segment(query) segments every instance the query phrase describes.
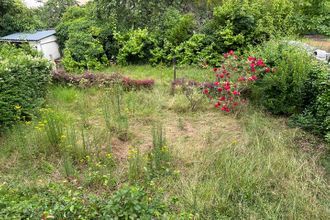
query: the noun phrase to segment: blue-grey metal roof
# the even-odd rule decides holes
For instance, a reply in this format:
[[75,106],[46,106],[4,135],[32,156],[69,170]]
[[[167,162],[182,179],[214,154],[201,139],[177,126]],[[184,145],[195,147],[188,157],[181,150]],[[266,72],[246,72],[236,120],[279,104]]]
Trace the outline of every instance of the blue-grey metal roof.
[[16,41],[14,42],[21,41],[38,41],[45,38],[55,34],[56,33],[55,30],[45,30],[43,31],[38,31],[30,33],[16,33],[5,36],[0,38],[0,41]]

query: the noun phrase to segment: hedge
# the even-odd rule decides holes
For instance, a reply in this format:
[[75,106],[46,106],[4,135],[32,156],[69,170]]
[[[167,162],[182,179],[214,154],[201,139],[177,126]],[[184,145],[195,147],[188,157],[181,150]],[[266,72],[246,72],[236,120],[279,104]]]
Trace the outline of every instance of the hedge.
[[32,55],[22,49],[18,49],[13,46],[7,45],[0,45],[0,131],[11,126],[16,122],[20,120],[29,120],[31,119],[36,108],[40,106],[44,101],[50,79],[51,64],[47,60],[40,58],[37,54]]

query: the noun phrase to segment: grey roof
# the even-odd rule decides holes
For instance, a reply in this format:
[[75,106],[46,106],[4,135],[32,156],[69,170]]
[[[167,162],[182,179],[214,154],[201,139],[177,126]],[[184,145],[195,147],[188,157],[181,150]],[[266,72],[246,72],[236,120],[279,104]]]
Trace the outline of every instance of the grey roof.
[[38,41],[45,38],[55,34],[56,33],[55,30],[45,30],[43,31],[38,31],[30,33],[16,33],[5,36],[0,38],[0,41],[13,41],[17,42],[22,41]]

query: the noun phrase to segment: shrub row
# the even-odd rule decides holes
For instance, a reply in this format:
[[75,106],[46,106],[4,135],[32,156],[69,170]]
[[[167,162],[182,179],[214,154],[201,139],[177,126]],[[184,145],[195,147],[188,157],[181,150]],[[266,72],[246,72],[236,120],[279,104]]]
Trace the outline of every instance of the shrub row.
[[18,49],[13,46],[7,45],[1,45],[0,50],[0,131],[12,125],[19,120],[29,120],[34,113],[35,109],[43,104],[45,96],[47,92],[47,87],[50,81],[50,76],[51,66],[48,61],[37,56],[36,54],[32,55],[23,49]]
[[[187,13],[187,10],[181,11],[180,7],[165,7],[160,10],[156,17],[148,16],[135,17],[140,21],[147,17],[147,21],[143,22],[131,21],[129,19],[117,20],[113,10],[115,6],[98,0],[95,7],[91,4],[84,7],[72,7],[67,10],[57,28],[57,33],[64,55],[63,63],[67,71],[76,72],[83,72],[84,70],[99,69],[109,64],[109,60],[124,65],[128,64],[147,63],[156,64],[161,63],[170,64],[176,57],[178,64],[211,65],[216,65],[220,63],[221,54],[230,50],[240,51],[251,45],[256,45],[274,37],[303,33],[307,31],[329,29],[329,6],[325,5],[325,0],[319,0],[320,4],[294,2],[287,0],[228,0],[219,2],[211,10],[213,14],[204,19],[198,18],[198,14]],[[311,9],[315,10],[316,18],[323,18],[318,20],[319,24],[311,24],[311,14]],[[95,16],[95,10],[105,11],[107,16]],[[129,12],[135,16],[144,10],[131,12],[132,8],[126,8]],[[141,3],[133,4],[137,6]]]
[[65,85],[73,85],[83,87],[89,87],[96,86],[103,87],[109,87],[116,83],[120,83],[124,89],[128,90],[135,89],[152,89],[155,83],[155,81],[151,79],[139,80],[132,79],[128,77],[125,77],[120,74],[116,73],[112,74],[101,74],[103,73],[95,74],[90,72],[86,72],[81,75],[76,75],[70,74],[64,71],[54,71],[52,75],[53,82]]

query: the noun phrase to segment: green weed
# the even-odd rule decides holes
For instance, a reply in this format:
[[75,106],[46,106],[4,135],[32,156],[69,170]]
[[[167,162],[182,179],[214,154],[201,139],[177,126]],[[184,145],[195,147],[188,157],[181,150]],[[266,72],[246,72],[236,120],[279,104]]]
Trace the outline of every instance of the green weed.
[[154,176],[171,173],[170,172],[170,166],[171,156],[169,148],[166,143],[165,131],[161,123],[156,125],[155,124],[152,130],[153,144],[153,145],[148,157],[149,157],[148,164],[148,168],[149,168],[148,172],[150,172],[149,175]]
[[128,153],[128,178],[131,183],[135,183],[135,181],[140,180],[144,177],[145,177],[145,172],[146,160],[147,158],[142,155],[139,148],[131,146]]
[[113,132],[116,133],[118,138],[123,141],[127,141],[129,138],[129,127],[128,118],[126,114],[123,109],[124,107],[124,92],[123,88],[119,85],[115,84],[106,94],[104,98],[103,105],[103,114],[105,123],[109,133]]

